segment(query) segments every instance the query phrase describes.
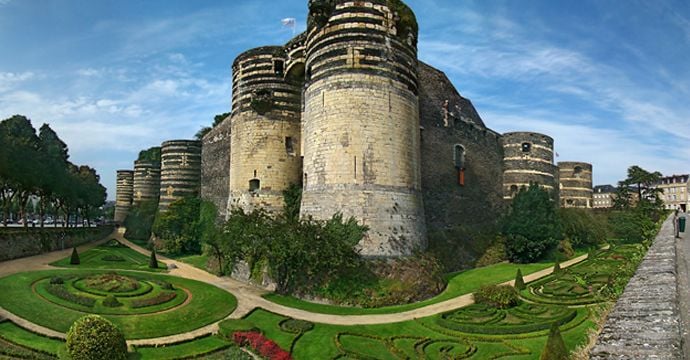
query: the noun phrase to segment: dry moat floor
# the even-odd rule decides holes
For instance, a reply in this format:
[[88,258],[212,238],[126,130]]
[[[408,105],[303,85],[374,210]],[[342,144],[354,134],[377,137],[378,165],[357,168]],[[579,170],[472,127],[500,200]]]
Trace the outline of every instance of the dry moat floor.
[[[64,334],[75,320],[87,313],[101,314],[122,329],[129,343],[132,359],[249,359],[253,358],[233,343],[233,334],[243,331],[258,331],[298,359],[539,359],[552,323],[558,323],[567,348],[573,352],[588,342],[589,335],[602,311],[612,304],[602,294],[625,266],[633,266],[643,257],[645,250],[641,245],[613,245],[608,249],[582,256],[564,264],[560,272],[552,273],[553,263],[521,264],[499,264],[450,275],[447,289],[436,297],[420,303],[376,309],[357,309],[315,304],[270,294],[226,278],[220,278],[185,263],[163,258],[160,267],[165,270],[166,263],[175,262],[178,268],[170,271],[148,269],[148,252],[129,242],[117,233],[100,242],[81,248],[81,265],[69,265],[69,252],[57,252],[0,264],[0,358],[51,359],[64,352]],[[526,275],[527,287],[520,292],[521,302],[514,308],[500,309],[473,303],[471,294],[482,285],[511,282],[518,268]]]

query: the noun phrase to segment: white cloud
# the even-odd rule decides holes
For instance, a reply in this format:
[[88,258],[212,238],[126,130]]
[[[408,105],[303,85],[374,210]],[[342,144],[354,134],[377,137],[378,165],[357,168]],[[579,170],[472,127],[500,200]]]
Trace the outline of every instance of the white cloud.
[[19,73],[11,72],[0,72],[0,91],[7,91],[15,86],[19,83],[27,81],[33,79],[36,75],[32,72],[23,72]]

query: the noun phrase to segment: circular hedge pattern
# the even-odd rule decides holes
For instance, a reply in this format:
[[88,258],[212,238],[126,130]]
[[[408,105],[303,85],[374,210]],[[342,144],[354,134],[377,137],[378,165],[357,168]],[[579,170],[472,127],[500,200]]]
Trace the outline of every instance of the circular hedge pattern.
[[[122,330],[127,339],[140,339],[160,337],[178,334],[194,330],[223,319],[235,309],[237,302],[231,294],[217,287],[193,280],[157,274],[126,271],[111,272],[95,270],[49,270],[14,274],[0,279],[0,307],[35,324],[60,332],[66,332],[75,321],[87,314],[100,314]],[[123,281],[125,286],[117,285],[101,287],[105,279]],[[98,281],[88,283],[89,279]],[[125,292],[121,291],[135,288]]]
[[[79,277],[74,276],[63,279],[63,284],[53,284],[54,276],[40,279],[33,284],[34,291],[42,298],[54,304],[78,311],[104,315],[138,315],[155,313],[172,310],[178,306],[182,306],[189,297],[187,288],[173,288],[170,283],[145,276],[125,276],[115,273],[106,273]],[[135,289],[128,291],[124,290]]]

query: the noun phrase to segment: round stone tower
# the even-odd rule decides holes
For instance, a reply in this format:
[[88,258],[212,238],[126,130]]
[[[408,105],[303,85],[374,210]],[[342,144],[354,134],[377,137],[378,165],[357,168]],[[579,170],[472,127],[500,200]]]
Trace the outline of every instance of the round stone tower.
[[504,199],[509,200],[515,196],[521,187],[527,187],[532,183],[536,183],[550,192],[553,199],[558,200],[558,170],[554,163],[554,139],[546,135],[530,132],[512,132],[503,135],[504,160],[504,176],[503,185]]
[[129,213],[133,199],[133,180],[134,172],[130,170],[117,170],[116,197],[116,203],[114,217],[114,221],[117,223],[123,223]]
[[306,84],[304,94],[304,187],[301,210],[303,217],[311,216],[317,219],[329,219],[336,213],[342,213],[344,217],[353,217],[370,229],[358,247],[364,256],[404,256],[427,246],[420,176],[420,131],[417,74],[417,25],[414,13],[400,0],[310,0],[306,46]]
[[301,184],[300,124],[301,108],[301,86],[304,79],[285,79],[285,66],[288,58],[286,48],[272,46],[253,49],[238,56],[233,65],[233,101],[231,123],[231,159],[229,208],[234,206],[249,210],[260,207],[274,213],[282,210],[283,204],[282,192],[292,184]]
[[163,143],[161,149],[161,173],[160,190],[159,211],[165,211],[171,203],[185,197],[195,197],[199,195],[201,170],[201,142],[193,140],[172,140]]
[[561,207],[591,208],[593,199],[593,168],[591,164],[582,162],[558,162],[559,171],[560,195]]
[[159,198],[160,182],[160,175],[161,171],[159,163],[145,160],[139,160],[134,162],[133,191],[133,205],[139,205],[143,202],[148,201],[153,201],[158,202]]

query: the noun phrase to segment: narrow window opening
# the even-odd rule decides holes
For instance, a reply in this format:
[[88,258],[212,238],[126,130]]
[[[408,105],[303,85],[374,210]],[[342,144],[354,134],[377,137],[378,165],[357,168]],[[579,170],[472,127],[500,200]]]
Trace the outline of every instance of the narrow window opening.
[[357,158],[358,157],[354,156],[354,178],[357,179]]
[[292,137],[285,137],[285,146],[286,152],[290,155],[295,155],[294,145],[294,141]]
[[453,154],[455,167],[458,173],[458,184],[461,186],[465,186],[465,149],[462,145],[456,144],[454,147],[454,152]]
[[251,192],[255,192],[259,191],[260,187],[260,180],[258,179],[253,179],[249,181],[249,191]]
[[517,194],[518,190],[519,190],[517,185],[512,185],[511,184],[510,189],[511,196],[515,196]]
[[273,61],[274,72],[276,76],[281,76],[281,78],[284,74],[284,61],[282,60],[277,60],[277,59]]
[[522,144],[522,151],[523,153],[527,153],[531,152],[531,148],[532,144],[528,142],[526,142]]

